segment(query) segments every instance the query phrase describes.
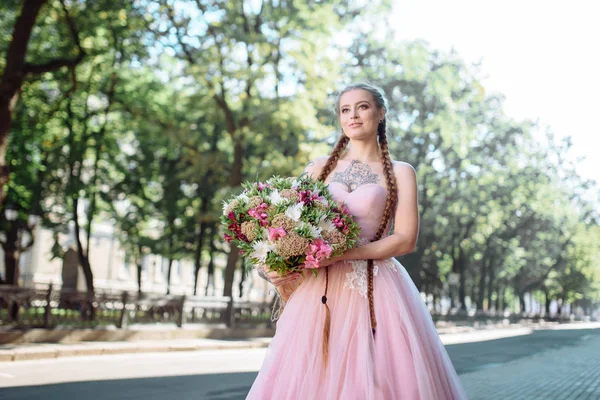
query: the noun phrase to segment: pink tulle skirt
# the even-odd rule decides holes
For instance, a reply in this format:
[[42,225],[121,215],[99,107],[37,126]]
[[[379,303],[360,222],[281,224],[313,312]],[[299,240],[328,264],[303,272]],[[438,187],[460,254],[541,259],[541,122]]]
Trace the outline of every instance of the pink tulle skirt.
[[376,260],[377,273],[374,279],[374,300],[377,329],[374,338],[371,328],[366,290],[366,261],[338,262],[329,267],[328,305],[331,311],[331,330],[328,362],[324,364],[322,348],[325,307],[321,302],[325,284],[325,270],[320,270],[316,278],[310,273],[290,298],[277,324],[276,332],[259,373],[246,399],[275,400],[295,399],[308,400],[359,400],[391,399],[453,400],[466,398],[459,379],[443,345],[440,340],[430,315],[417,289],[403,266],[396,259]]

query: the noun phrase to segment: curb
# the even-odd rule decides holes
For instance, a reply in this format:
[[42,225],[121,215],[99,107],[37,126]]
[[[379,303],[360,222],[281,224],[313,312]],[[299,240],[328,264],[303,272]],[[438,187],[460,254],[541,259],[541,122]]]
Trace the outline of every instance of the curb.
[[0,350],[0,362],[26,361],[31,360],[51,359],[67,357],[130,354],[170,352],[181,352],[230,349],[241,349],[264,348],[268,347],[270,343],[270,339],[264,340],[237,342],[220,341],[213,343],[145,343],[141,342],[131,343],[121,343],[117,345],[113,343],[101,344],[103,343],[95,343],[87,345],[44,345],[32,347],[24,347]]

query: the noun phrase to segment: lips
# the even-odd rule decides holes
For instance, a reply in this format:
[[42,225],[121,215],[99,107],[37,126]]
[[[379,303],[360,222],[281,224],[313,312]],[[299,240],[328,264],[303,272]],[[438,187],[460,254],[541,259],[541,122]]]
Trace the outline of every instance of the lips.
[[349,125],[350,128],[355,127],[362,125],[362,123],[354,123]]

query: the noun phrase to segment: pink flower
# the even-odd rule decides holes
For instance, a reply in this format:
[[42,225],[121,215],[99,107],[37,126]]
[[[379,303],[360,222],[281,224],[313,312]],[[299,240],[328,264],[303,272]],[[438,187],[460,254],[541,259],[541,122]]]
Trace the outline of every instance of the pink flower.
[[301,202],[305,204],[311,204],[315,201],[321,199],[321,198],[317,193],[313,192],[310,190],[300,190],[299,193],[299,202]]
[[233,211],[228,213],[227,218],[230,219],[230,220],[235,222],[236,221],[235,214]]
[[344,221],[339,215],[335,217],[332,222],[336,227],[341,228],[344,226]]
[[331,256],[332,252],[331,246],[326,243],[323,239],[315,239],[309,246],[306,252],[306,260],[305,258],[304,268],[320,268],[319,261],[327,259]]
[[259,224],[264,227],[268,225],[268,220],[267,222],[268,216],[266,210],[269,206],[267,204],[263,202],[263,203],[256,207],[249,210],[248,211],[248,215],[258,220]]
[[269,240],[272,242],[282,237],[286,236],[286,234],[285,230],[281,227],[276,227],[278,228],[268,228],[269,230]]
[[306,258],[304,264],[304,268],[319,268],[319,260],[314,257],[314,256],[309,254]]
[[224,234],[224,238],[227,243],[228,243],[232,242],[230,241],[233,240],[233,237],[227,234]]
[[263,191],[265,187],[266,189],[267,185],[261,182],[258,182],[258,185],[257,183],[259,191]]
[[322,239],[316,239],[310,246],[310,252],[315,255],[317,259],[321,260],[326,259],[330,257],[332,252],[332,248]]

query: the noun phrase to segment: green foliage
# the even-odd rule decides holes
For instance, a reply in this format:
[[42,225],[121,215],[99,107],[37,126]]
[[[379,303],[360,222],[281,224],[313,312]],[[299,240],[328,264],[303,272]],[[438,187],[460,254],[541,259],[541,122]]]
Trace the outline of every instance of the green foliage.
[[[600,300],[599,200],[597,183],[582,180],[569,160],[571,143],[547,132],[542,142],[533,137],[545,128],[530,121],[515,121],[504,114],[502,95],[486,93],[478,66],[466,65],[458,54],[438,52],[423,41],[398,42],[380,18],[390,7],[389,1],[375,2],[365,10],[341,1],[278,2],[183,0],[119,2],[103,1],[66,3],[86,56],[74,70],[65,68],[26,79],[14,113],[6,156],[11,168],[6,202],[17,207],[21,223],[30,213],[42,213],[44,226],[65,233],[77,202],[86,208],[84,229],[93,230],[93,221],[113,220],[129,261],[138,264],[148,251],[172,259],[192,258],[201,246],[199,265],[206,265],[206,255],[230,250],[220,240],[200,242],[199,232],[221,221],[223,201],[252,188],[240,185],[245,181],[264,181],[272,176],[295,177],[310,158],[329,153],[337,123],[330,109],[333,92],[344,84],[367,79],[383,88],[389,100],[388,135],[392,157],[414,165],[419,183],[420,231],[416,252],[403,257],[403,263],[421,290],[444,295],[450,272],[460,273],[462,291],[475,287],[473,294],[483,305],[483,298],[510,300],[527,292],[543,292],[566,301]],[[74,45],[61,2],[51,1],[41,9],[27,54],[27,61],[39,63],[73,55]],[[0,23],[0,55],[6,52],[19,5],[13,1],[3,7]],[[306,219],[314,222],[321,215],[316,211]],[[62,253],[56,234],[55,255]],[[345,40],[331,39],[343,31]],[[7,231],[6,221],[0,220],[0,229]],[[6,60],[0,59],[1,74]]]

